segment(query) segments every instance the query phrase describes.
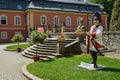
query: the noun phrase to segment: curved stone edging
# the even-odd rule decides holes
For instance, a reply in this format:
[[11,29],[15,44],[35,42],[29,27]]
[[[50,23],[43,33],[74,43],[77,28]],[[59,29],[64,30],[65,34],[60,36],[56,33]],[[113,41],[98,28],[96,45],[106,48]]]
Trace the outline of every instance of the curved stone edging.
[[27,64],[22,67],[22,71],[25,76],[31,80],[44,80],[42,79],[41,79],[31,74],[27,71],[27,65],[29,64]]

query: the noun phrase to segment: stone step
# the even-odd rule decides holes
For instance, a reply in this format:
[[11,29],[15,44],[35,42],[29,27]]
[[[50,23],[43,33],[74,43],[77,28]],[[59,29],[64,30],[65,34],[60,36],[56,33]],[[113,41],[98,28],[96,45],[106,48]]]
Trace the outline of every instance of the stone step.
[[34,48],[28,48],[35,51],[46,52],[51,52],[56,53],[57,52],[56,49],[52,50],[45,48],[47,49],[43,49],[39,48],[39,49],[32,47]]
[[[39,54],[48,55],[59,56],[60,55],[61,57],[61,54],[49,52],[37,52]],[[36,52],[36,51],[29,49],[23,50],[26,52],[30,52],[36,54]]]
[[[46,58],[57,58],[53,55],[47,55],[41,54],[37,54],[38,55],[41,57]],[[35,56],[36,55],[36,53],[32,53],[28,51],[23,52],[26,53],[28,55]]]
[[48,45],[57,45],[57,43],[50,42],[46,42],[43,44]]
[[56,50],[56,47],[46,47],[38,46],[40,47],[34,46],[29,47],[31,48],[38,49],[36,48],[41,49],[53,50]]
[[33,56],[31,55],[26,54],[25,50],[24,52],[23,50],[22,55],[29,58],[33,58]]
[[44,47],[56,47],[56,45],[50,45],[42,44],[38,44],[38,46],[37,45],[33,45],[36,47],[41,46]]
[[[23,52],[22,55],[24,56],[32,59],[34,57],[32,55],[28,55]],[[45,60],[43,61],[50,60],[50,58],[46,58],[40,57],[40,60]]]

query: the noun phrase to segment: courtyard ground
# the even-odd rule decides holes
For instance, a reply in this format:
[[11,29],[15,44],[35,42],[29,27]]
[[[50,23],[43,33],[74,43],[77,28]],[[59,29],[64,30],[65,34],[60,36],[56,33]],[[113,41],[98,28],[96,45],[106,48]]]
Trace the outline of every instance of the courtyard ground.
[[22,70],[22,66],[29,63],[33,62],[33,60],[22,56],[21,53],[17,53],[16,51],[4,51],[4,50],[7,45],[5,44],[0,44],[0,80],[29,80],[23,75]]

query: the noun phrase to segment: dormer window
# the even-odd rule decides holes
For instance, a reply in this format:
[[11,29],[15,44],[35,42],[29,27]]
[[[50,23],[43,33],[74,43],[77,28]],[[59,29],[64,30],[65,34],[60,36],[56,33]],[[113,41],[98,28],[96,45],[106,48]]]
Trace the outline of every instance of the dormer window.
[[19,10],[23,8],[22,7],[21,5],[17,5],[17,7]]

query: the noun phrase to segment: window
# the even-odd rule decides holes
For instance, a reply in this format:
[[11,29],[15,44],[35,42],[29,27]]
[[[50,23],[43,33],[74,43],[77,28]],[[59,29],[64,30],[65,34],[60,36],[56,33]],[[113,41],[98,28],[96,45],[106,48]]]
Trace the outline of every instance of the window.
[[4,16],[0,16],[0,24],[7,24],[7,16],[3,15]]
[[21,17],[19,16],[15,16],[14,19],[14,24],[18,26],[22,25],[21,24]]
[[7,32],[1,32],[1,39],[7,39]]
[[66,19],[66,25],[69,26],[71,25],[71,19],[72,18],[68,17]]
[[90,17],[88,20],[88,25],[91,26],[92,26],[92,19]]
[[47,24],[46,20],[47,22],[46,16],[42,15],[44,16],[41,16],[41,25],[46,24]]
[[21,5],[17,5],[17,9],[21,10],[22,8],[22,6]]
[[54,24],[59,25],[59,18],[60,17],[56,16],[54,18]]
[[77,21],[77,25],[80,25],[82,22],[83,18],[78,18]]
[[19,32],[15,32],[15,34],[21,34],[21,32],[17,31]]

